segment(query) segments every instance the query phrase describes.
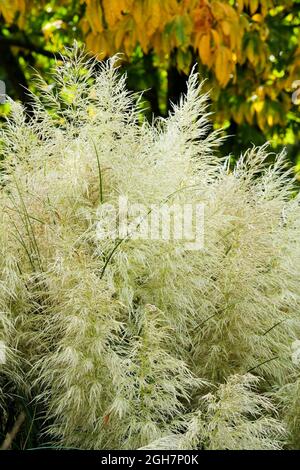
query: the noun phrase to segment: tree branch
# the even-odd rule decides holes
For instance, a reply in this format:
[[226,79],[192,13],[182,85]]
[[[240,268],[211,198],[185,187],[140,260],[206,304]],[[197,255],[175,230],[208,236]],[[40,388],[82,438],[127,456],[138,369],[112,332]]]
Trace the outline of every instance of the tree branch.
[[12,37],[2,37],[4,36],[0,37],[0,45],[11,47],[15,46],[18,47],[43,55],[50,58],[55,58],[55,54],[53,52],[46,50],[43,48],[35,45],[28,41],[24,41],[24,40]]

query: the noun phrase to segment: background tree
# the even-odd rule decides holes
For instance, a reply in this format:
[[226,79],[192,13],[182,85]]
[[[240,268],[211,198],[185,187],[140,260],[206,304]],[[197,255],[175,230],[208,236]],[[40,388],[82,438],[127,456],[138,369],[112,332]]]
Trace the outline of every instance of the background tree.
[[292,163],[299,169],[299,137],[300,121],[297,100],[292,98],[294,82],[300,79],[300,0],[279,1],[275,0],[77,0],[68,1],[0,0],[0,51],[1,55],[0,66],[1,77],[7,84],[7,92],[30,105],[24,87],[31,87],[32,67],[45,74],[52,64],[54,54],[62,50],[63,45],[71,45],[74,39],[84,42],[90,52],[104,58],[118,52],[123,52],[122,67],[128,74],[128,86],[135,90],[149,89],[144,96],[150,115],[166,115],[171,100],[176,102],[181,92],[185,90],[187,76],[193,64],[197,63],[202,76],[208,78],[206,87],[213,90],[211,95],[215,126],[225,126],[229,135],[233,135],[224,146],[223,151],[236,155],[251,143],[260,144],[270,138],[275,148],[287,144]]

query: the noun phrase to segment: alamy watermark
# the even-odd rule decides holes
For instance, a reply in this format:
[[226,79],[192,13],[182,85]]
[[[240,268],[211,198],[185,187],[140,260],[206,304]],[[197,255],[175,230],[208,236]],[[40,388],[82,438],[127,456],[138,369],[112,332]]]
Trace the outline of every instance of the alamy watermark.
[[162,204],[153,204],[148,207],[142,204],[135,203],[131,204],[126,196],[120,196],[117,205],[109,204],[105,203],[98,207],[97,238],[102,239],[110,238],[115,240],[132,239],[137,240],[137,239],[172,242],[182,242],[185,249],[190,250],[199,250],[203,249],[204,243],[204,205],[200,203],[196,204],[189,203],[181,204],[170,204],[166,203]]
[[0,104],[4,104],[6,101],[6,86],[4,81],[0,80]]

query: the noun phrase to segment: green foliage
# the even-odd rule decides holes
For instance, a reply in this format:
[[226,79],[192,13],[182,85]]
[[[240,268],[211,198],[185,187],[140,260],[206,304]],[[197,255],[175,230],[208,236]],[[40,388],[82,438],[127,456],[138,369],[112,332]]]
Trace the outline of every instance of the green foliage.
[[[33,79],[34,69],[45,75],[53,64],[53,56],[61,51],[64,46],[70,46],[75,39],[85,44],[89,52],[103,58],[122,51],[123,69],[128,72],[128,86],[135,91],[147,89],[143,97],[150,121],[152,114],[166,116],[170,100],[177,102],[181,93],[185,91],[187,77],[193,65],[197,62],[201,76],[207,78],[206,91],[213,89],[211,97],[216,127],[226,126],[226,133],[231,137],[221,150],[223,155],[232,153],[235,159],[252,144],[259,145],[268,140],[278,152],[285,145],[289,146],[289,158],[297,173],[299,169],[299,103],[292,98],[296,81],[300,79],[299,35],[300,29],[300,0],[279,1],[275,0],[163,0],[87,0],[57,1],[15,0],[0,2],[0,78],[6,82],[8,94],[21,100],[31,109],[24,86],[37,93]],[[3,113],[7,112],[7,106],[0,106]]]

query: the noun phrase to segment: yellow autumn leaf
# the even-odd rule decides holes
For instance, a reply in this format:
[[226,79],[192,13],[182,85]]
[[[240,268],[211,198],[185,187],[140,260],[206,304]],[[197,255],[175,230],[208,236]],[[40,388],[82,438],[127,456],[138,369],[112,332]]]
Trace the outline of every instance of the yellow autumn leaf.
[[270,127],[272,127],[274,124],[274,119],[273,115],[269,114],[267,117],[267,122]]
[[235,9],[227,3],[223,3],[223,7],[228,20],[234,21],[237,20],[238,16]]
[[[145,34],[144,30],[141,25],[140,25],[136,27],[137,42],[138,41],[143,51],[146,53],[148,52],[150,44],[149,36]],[[154,37],[152,36],[151,40],[151,44],[152,44],[157,53],[159,53],[158,48],[158,43],[154,41]],[[158,34],[154,36],[160,39],[162,35]]]
[[263,18],[268,14],[269,8],[273,6],[273,4],[272,6],[272,0],[271,1],[271,2],[267,1],[262,1],[260,7],[261,13],[263,17]]
[[259,113],[263,110],[264,105],[264,101],[263,101],[258,100],[253,103],[253,107],[256,112]]
[[104,34],[97,34],[91,33],[86,36],[86,41],[87,47],[91,52],[99,57],[99,59],[103,59],[104,57],[108,55],[109,51],[108,43],[107,42]]
[[231,77],[230,77],[232,70],[232,65],[233,65],[231,52],[226,46],[222,46],[217,49],[216,56],[215,68],[216,76],[221,86],[226,86]]
[[231,29],[231,24],[227,21],[222,21],[221,23],[222,29],[225,35],[228,36],[230,35]]
[[[162,13],[162,22],[165,22],[165,19],[168,23],[170,21],[172,17],[176,16],[179,12],[180,7],[176,0],[170,0],[166,1],[160,2],[160,6]],[[136,1],[135,4],[136,6]]]
[[102,16],[102,11],[100,3],[96,0],[87,0],[86,3],[87,4],[86,15],[87,19],[89,22],[93,33],[102,33],[103,31]]
[[246,51],[246,55],[249,61],[254,65],[256,65],[256,64],[259,59],[256,55],[254,49],[254,45],[252,41],[249,41],[247,45]]
[[17,5],[17,10],[19,13],[17,22],[18,26],[20,29],[24,29],[26,20],[26,7],[27,5],[25,0],[18,0],[16,1]]
[[261,99],[262,102],[265,98],[265,95],[266,91],[264,86],[259,86],[256,91],[257,96]]
[[211,30],[211,31],[215,46],[220,46],[221,42],[221,38],[218,32],[214,29]]
[[107,22],[110,27],[114,27],[116,23],[122,16],[122,10],[126,8],[126,1],[122,0],[102,0],[103,7],[105,12],[105,17]]
[[156,0],[146,0],[147,2],[148,11],[147,18],[148,16],[146,31],[145,31],[148,36],[148,37],[152,36],[159,26],[161,21],[161,15],[160,2]]
[[263,20],[263,16],[261,14],[257,13],[258,14],[254,14],[252,17],[252,20],[256,22],[262,22]]
[[116,50],[120,50],[122,42],[123,42],[124,37],[126,33],[127,32],[120,28],[116,31],[114,42]]
[[114,43],[117,50],[119,50],[121,47],[123,41],[128,29],[128,22],[125,20],[119,24],[118,29],[116,30]]
[[243,10],[244,6],[244,1],[242,0],[237,0],[238,13],[239,12],[240,14]]
[[84,17],[85,18],[82,18],[79,24],[80,24],[81,31],[82,31],[84,36],[86,36],[90,29],[90,25],[88,19]]
[[224,7],[224,4],[220,1],[214,1],[211,3],[211,7],[213,14],[214,18],[218,21],[219,21],[223,20],[226,15],[226,11]]
[[132,52],[133,52],[134,44],[129,34],[126,34],[124,40],[123,45],[124,43],[124,49],[127,56],[129,57]]
[[0,12],[3,16],[5,21],[9,24],[11,24],[12,23],[19,8],[23,8],[23,3],[26,3],[24,2],[19,2],[15,0],[9,2],[5,0],[1,0],[0,3]]
[[244,34],[244,27],[238,22],[232,22],[230,26],[230,45],[231,49],[237,52],[237,53],[240,52],[242,43],[242,39]]
[[259,127],[262,131],[265,127],[266,119],[266,114],[265,105],[261,112],[256,115],[256,119]]
[[259,0],[250,0],[250,12],[252,16],[257,10],[259,5]]
[[[158,33],[155,33],[151,40],[152,45],[158,56],[164,55],[165,53],[162,42],[162,35]],[[144,36],[143,33],[142,35]],[[143,48],[142,44],[141,45]]]
[[210,66],[211,64],[211,60],[212,56],[211,51],[211,39],[210,32],[209,34],[205,34],[201,36],[198,46],[198,49],[201,60],[203,64]]
[[[139,2],[135,2],[135,4],[131,14],[138,28],[142,29],[143,23],[144,14],[143,7],[143,2],[137,1]],[[145,32],[144,33],[145,35]]]

